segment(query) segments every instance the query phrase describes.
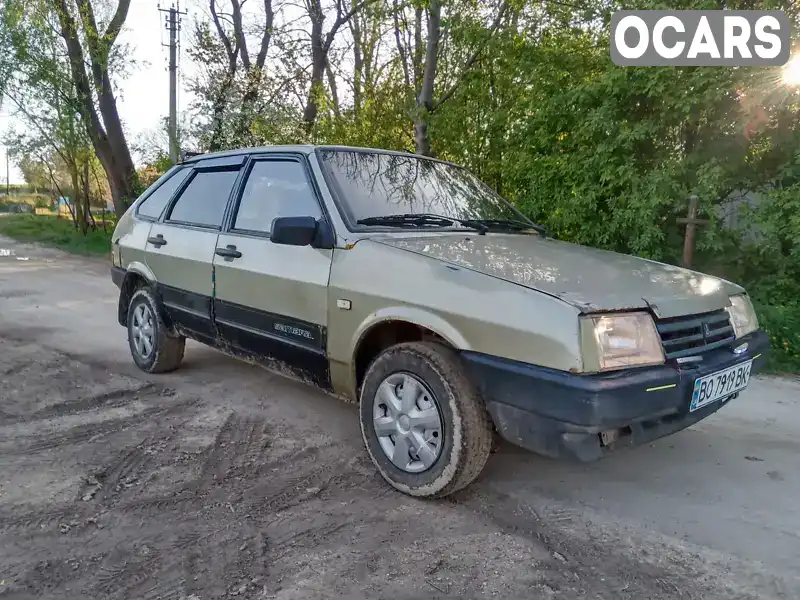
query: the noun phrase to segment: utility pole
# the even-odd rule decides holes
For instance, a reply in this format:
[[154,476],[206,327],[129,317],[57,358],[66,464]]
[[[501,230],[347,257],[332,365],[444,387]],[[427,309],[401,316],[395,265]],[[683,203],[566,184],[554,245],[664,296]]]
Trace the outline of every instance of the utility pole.
[[165,17],[166,27],[169,33],[169,41],[166,45],[169,49],[169,115],[168,130],[170,158],[173,163],[177,163],[180,153],[177,131],[177,83],[178,61],[178,49],[179,45],[181,16],[187,13],[180,11],[179,3],[171,5],[169,9],[158,8],[159,12],[166,13]]
[[10,177],[9,154],[9,150],[7,145],[6,150],[6,191],[7,199],[11,200],[10,199]]

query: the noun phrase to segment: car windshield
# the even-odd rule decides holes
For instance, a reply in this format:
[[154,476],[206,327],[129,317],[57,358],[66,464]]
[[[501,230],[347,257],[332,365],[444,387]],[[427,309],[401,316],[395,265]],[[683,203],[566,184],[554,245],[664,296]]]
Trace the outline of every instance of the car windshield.
[[366,220],[362,225],[383,225],[381,217],[405,217],[404,221],[392,225],[413,227],[422,225],[447,226],[432,219],[427,223],[419,219],[408,218],[414,215],[425,215],[452,219],[454,227],[459,227],[458,221],[508,221],[516,224],[519,231],[519,224],[531,225],[530,221],[470,172],[460,167],[411,155],[334,149],[320,149],[319,154],[333,180],[342,209],[351,225]]

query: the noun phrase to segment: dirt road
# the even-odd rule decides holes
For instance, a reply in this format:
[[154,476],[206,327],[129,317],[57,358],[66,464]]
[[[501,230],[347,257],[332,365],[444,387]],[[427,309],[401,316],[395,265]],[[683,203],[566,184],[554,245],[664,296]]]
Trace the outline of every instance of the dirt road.
[[510,447],[501,447],[476,485],[444,502],[416,501],[391,491],[376,474],[363,451],[354,408],[309,388],[199,346],[189,345],[183,369],[173,375],[149,377],[135,370],[128,354],[125,332],[115,321],[116,293],[104,263],[81,260],[0,239],[0,598],[76,599],[95,598],[154,600],[380,598],[586,598],[623,599],[800,598],[800,441],[800,383],[768,378],[755,379],[748,392],[702,424],[649,446],[586,466],[549,461]]

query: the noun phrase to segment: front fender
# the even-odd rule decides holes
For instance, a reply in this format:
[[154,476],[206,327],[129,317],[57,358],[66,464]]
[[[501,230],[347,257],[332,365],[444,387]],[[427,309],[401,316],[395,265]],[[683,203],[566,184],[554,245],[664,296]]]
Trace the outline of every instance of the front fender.
[[369,314],[356,329],[351,340],[349,356],[354,356],[359,344],[371,329],[379,324],[391,321],[402,321],[428,329],[444,339],[452,346],[459,350],[472,350],[471,346],[462,334],[450,323],[439,315],[433,313],[420,308],[400,305],[382,308]]
[[138,261],[133,261],[128,264],[126,268],[129,273],[134,273],[143,278],[150,284],[156,284],[156,278],[152,271],[148,268],[146,264]]

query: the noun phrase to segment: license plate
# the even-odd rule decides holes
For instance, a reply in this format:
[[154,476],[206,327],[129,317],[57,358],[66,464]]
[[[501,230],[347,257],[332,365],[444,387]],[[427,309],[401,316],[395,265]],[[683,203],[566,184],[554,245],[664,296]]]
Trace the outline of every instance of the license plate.
[[690,408],[690,412],[712,403],[742,390],[748,385],[753,360],[750,360],[695,380],[694,388]]

